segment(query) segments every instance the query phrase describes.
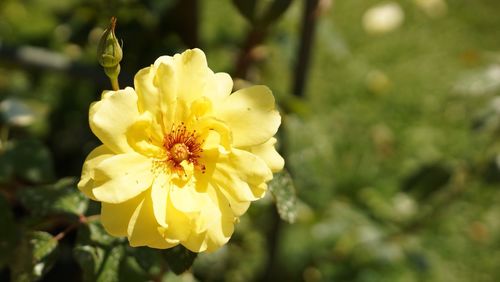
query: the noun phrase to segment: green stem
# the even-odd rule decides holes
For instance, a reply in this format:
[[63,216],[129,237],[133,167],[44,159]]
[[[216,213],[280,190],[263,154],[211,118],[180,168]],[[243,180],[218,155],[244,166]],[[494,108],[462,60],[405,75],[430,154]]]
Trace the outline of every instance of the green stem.
[[121,68],[119,64],[118,65],[111,67],[104,67],[104,71],[107,76],[109,77],[112,87],[113,90],[116,91],[120,89],[118,80],[118,76]]
[[118,79],[117,77],[112,78],[111,76],[110,79],[110,80],[112,87],[113,90],[116,91],[120,89]]

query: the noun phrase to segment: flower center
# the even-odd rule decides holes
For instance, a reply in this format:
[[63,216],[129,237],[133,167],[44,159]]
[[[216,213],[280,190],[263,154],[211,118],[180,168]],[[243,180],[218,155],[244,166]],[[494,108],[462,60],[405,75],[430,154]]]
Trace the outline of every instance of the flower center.
[[185,177],[192,173],[187,170],[192,171],[193,168],[200,170],[203,174],[205,171],[205,166],[199,162],[203,150],[201,147],[203,143],[203,140],[199,140],[199,137],[195,130],[192,131],[188,130],[185,124],[181,123],[180,125],[172,127],[171,131],[165,135],[163,145],[166,153],[166,157],[165,161],[171,172],[174,172],[181,176]]
[[172,160],[177,163],[181,163],[183,160],[187,160],[189,156],[189,148],[183,143],[176,143],[178,144],[174,144],[170,149],[169,153]]

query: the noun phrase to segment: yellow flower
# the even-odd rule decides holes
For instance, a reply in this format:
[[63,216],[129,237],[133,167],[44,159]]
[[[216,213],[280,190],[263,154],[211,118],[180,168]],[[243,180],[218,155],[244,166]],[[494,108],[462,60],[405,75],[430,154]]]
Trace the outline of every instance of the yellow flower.
[[91,104],[89,115],[89,121],[92,132],[104,143],[91,152],[84,163],[78,188],[90,198],[102,202],[101,217],[103,225],[109,233],[115,236],[127,236],[131,246],[148,246],[154,248],[168,248],[181,244],[193,252],[212,251],[227,243],[233,232],[235,222],[248,208],[251,202],[263,197],[267,187],[266,182],[272,179],[272,173],[282,169],[284,161],[274,148],[276,141],[273,137],[281,122],[271,91],[266,86],[254,86],[231,93],[234,82],[227,73],[215,73],[208,68],[204,53],[197,48],[172,56],[162,56],[152,65],[139,71],[134,78],[135,90],[129,87],[118,91],[105,91],[100,101]]

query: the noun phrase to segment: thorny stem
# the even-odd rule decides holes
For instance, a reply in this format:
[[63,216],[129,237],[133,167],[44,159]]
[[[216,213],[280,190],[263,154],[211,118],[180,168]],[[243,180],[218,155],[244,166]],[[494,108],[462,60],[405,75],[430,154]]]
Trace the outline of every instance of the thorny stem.
[[75,229],[82,224],[86,224],[86,223],[94,221],[99,219],[100,217],[100,215],[95,215],[87,217],[83,216],[85,215],[80,215],[79,220],[68,226],[62,231],[55,236],[54,237],[53,239],[57,241],[59,241],[65,237],[69,232]]

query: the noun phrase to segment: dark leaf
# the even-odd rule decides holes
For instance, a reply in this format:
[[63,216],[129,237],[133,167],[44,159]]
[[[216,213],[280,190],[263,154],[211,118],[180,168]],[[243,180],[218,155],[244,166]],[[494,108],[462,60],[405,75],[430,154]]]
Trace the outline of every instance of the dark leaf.
[[257,0],[232,0],[233,3],[241,14],[251,23],[253,23],[255,19],[255,14],[256,10]]
[[155,273],[159,271],[161,267],[162,258],[161,254],[158,250],[145,247],[137,247],[128,249],[129,253],[133,256],[140,267],[147,273]]
[[10,182],[14,174],[14,165],[13,161],[14,157],[13,154],[9,153],[9,151],[8,146],[5,151],[1,151],[0,154],[0,183],[6,183]]
[[264,26],[268,26],[269,25],[280,18],[289,7],[292,2],[292,0],[274,0],[269,6],[263,15],[259,20],[259,22],[263,24]]
[[452,174],[451,170],[440,163],[433,163],[421,167],[414,173],[404,180],[403,185],[403,190],[413,195],[420,200],[424,200],[428,198],[433,193],[438,191],[447,184],[450,179]]
[[0,195],[0,221],[1,225],[0,238],[0,268],[6,263],[10,260],[13,250],[17,243],[18,239],[18,235],[17,228],[15,224],[11,210],[9,205],[2,195]]
[[73,250],[73,255],[76,260],[80,266],[82,270],[83,276],[83,281],[87,282],[91,282],[95,281],[99,270],[101,266],[104,259],[105,251],[104,249],[98,246],[90,245],[77,245]]
[[192,252],[180,245],[163,251],[163,254],[171,270],[176,274],[180,274],[189,269],[192,265],[194,261],[197,256],[197,253]]

